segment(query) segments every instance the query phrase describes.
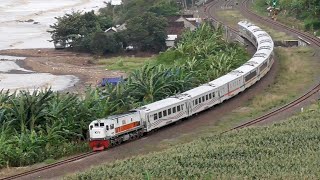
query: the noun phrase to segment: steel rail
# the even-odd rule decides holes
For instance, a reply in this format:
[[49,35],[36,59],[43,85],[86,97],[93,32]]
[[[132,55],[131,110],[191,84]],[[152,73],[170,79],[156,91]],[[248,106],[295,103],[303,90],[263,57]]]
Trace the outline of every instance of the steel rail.
[[24,172],[14,175],[2,178],[0,180],[9,180],[16,179],[22,177],[39,172],[45,170],[49,169],[65,164],[79,160],[93,155],[98,153],[100,152],[88,152],[63,160],[47,165]]

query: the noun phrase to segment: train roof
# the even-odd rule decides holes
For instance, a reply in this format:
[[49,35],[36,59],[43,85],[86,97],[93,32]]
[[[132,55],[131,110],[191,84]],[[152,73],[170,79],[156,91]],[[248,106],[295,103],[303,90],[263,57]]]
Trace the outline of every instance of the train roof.
[[270,55],[272,51],[273,50],[264,49],[263,49],[256,51],[256,53],[252,56],[255,57],[261,57],[268,58]]
[[161,109],[166,107],[172,105],[184,102],[187,98],[186,96],[180,94],[178,95],[174,95],[176,96],[169,97],[165,99],[154,102],[138,108],[135,110],[151,112],[152,111]]
[[238,78],[241,74],[241,72],[237,73],[234,72],[236,71],[233,71],[234,73],[231,72],[214,80],[209,82],[208,84],[213,86],[214,87],[219,87],[225,84],[227,83],[225,82],[229,82]]
[[247,73],[252,71],[252,70],[256,69],[256,68],[259,64],[256,62],[252,61],[248,61],[247,63],[236,69],[236,71],[239,71],[243,73],[241,74],[247,74]]
[[261,63],[265,61],[266,59],[267,58],[259,57],[254,57],[249,60],[251,61],[255,61],[253,62]]
[[208,84],[203,84],[205,85],[202,85],[198,87],[194,88],[183,93],[182,94],[187,96],[190,97],[195,97],[199,95],[203,94],[207,92],[209,92],[217,88],[215,87],[213,87]]

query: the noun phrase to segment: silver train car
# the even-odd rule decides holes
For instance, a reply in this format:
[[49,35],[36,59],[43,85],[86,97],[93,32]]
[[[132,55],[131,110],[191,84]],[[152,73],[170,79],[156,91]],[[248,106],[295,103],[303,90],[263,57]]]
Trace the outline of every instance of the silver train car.
[[151,131],[165,126],[178,121],[184,118],[189,117],[235,96],[239,93],[250,87],[266,75],[273,65],[274,59],[274,44],[272,38],[267,33],[257,26],[247,21],[242,21],[238,23],[240,35],[246,38],[255,46],[257,50],[253,57],[244,64],[238,68],[225,75],[207,83],[182,93],[135,109],[128,113],[109,117],[92,121],[89,126],[89,145],[94,151],[101,150],[114,146],[126,141],[138,138]]

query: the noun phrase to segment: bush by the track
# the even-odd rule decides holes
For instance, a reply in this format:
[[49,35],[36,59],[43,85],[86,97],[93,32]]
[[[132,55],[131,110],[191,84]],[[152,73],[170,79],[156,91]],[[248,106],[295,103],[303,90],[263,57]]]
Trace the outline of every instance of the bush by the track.
[[67,177],[66,179],[169,179],[258,179],[316,179],[320,177],[319,155],[320,151],[319,145],[320,133],[319,129],[320,123],[320,103],[312,109],[291,118],[284,122],[265,127],[257,127],[245,129],[239,132],[231,132],[222,136],[213,134],[208,136],[184,145],[178,145],[162,152],[152,153],[148,155],[136,157],[101,166],[76,175]]

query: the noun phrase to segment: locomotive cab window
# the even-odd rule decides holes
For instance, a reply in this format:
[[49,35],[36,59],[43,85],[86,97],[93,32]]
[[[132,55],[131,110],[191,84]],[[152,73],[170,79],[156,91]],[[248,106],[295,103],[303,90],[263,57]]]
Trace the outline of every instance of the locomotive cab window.
[[195,105],[199,104],[198,103],[198,99],[195,100]]
[[104,127],[104,123],[100,123],[100,127]]
[[176,113],[176,107],[172,107],[174,108],[172,109],[173,113]]
[[177,112],[181,111],[180,110],[180,106],[177,106]]
[[202,102],[206,101],[205,100],[205,97],[203,95],[202,97]]
[[92,124],[90,127],[90,130],[92,130],[93,126]]
[[97,127],[100,125],[97,123],[95,123],[94,126]]
[[168,115],[172,114],[171,113],[171,109],[172,108],[168,109]]
[[157,120],[158,118],[157,114],[158,113],[154,114],[154,120]]
[[183,110],[183,106],[185,105],[181,105],[181,110]]
[[208,100],[208,95],[206,95],[206,100]]
[[201,103],[201,98],[199,98],[199,103]]
[[107,124],[106,126],[106,130],[108,131],[109,130],[109,126]]
[[162,112],[160,112],[158,114],[160,119],[161,117],[162,119]]
[[210,93],[209,95],[209,99],[212,99],[212,94]]

